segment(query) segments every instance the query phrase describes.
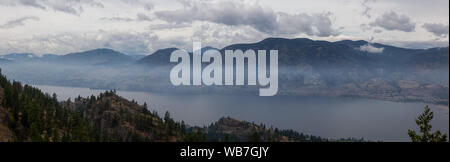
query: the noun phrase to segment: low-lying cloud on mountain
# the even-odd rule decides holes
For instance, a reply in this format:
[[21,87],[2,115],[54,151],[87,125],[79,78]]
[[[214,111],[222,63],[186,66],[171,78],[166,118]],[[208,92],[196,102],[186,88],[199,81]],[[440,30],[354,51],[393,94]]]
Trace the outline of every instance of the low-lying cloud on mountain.
[[383,47],[378,48],[373,46],[370,44],[365,44],[367,45],[363,45],[359,47],[359,51],[360,50],[364,52],[375,53],[382,53],[384,49]]

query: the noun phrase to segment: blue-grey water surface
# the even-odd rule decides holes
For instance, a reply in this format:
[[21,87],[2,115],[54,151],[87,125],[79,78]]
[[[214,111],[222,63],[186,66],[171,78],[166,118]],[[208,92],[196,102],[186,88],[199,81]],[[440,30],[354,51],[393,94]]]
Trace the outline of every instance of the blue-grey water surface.
[[[118,95],[122,96],[130,100],[134,99],[140,104],[147,102],[150,110],[155,110],[160,114],[164,114],[165,111],[169,111],[174,119],[179,121],[184,120],[187,124],[202,126],[218,120],[220,117],[229,116],[237,119],[249,121],[257,123],[263,123],[268,127],[272,126],[284,129],[291,129],[308,134],[318,135],[324,137],[337,139],[347,137],[363,138],[369,140],[396,141],[410,141],[407,132],[408,129],[417,128],[414,120],[424,109],[427,104],[421,103],[405,103],[355,98],[327,97],[294,97],[278,96],[270,97],[248,96],[214,95],[209,94],[205,95],[179,95],[142,92],[117,91]],[[70,97],[72,99],[80,95],[84,97],[92,95],[97,95],[104,90],[94,90],[87,88],[79,88],[55,86],[38,85],[36,86],[45,92],[57,94],[59,100],[65,100]],[[449,126],[449,112],[448,107],[443,107],[435,105],[429,105],[434,113],[434,117],[432,124],[434,129],[439,129],[448,134]]]

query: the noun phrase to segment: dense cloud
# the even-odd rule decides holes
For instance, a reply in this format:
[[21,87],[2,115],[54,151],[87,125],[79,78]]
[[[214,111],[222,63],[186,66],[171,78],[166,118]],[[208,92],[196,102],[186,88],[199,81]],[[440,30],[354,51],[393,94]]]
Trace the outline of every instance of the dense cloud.
[[381,17],[376,18],[374,22],[370,23],[370,26],[375,27],[380,27],[387,30],[395,30],[407,32],[411,32],[415,31],[415,28],[416,24],[412,22],[411,21],[409,17],[404,15],[399,15],[395,12],[393,11],[392,11],[384,13]]
[[447,25],[439,23],[425,23],[423,26],[426,30],[432,33],[437,36],[442,37],[448,36],[449,34],[449,25]]
[[204,22],[194,27],[193,40],[201,40],[203,46],[211,46],[217,48],[221,48],[233,44],[237,43],[252,42],[257,42],[262,40],[270,36],[268,35],[248,26],[240,27],[234,26],[230,26],[212,23]]
[[[232,44],[257,42],[269,37],[297,38],[302,37],[318,40],[338,41],[345,39],[356,40],[374,38],[371,42],[377,42],[404,47],[421,48],[448,46],[448,1],[435,0],[425,3],[419,0],[380,1],[374,0],[340,1],[262,0],[169,0],[162,1],[145,0],[0,0],[0,54],[15,52],[30,52],[39,54],[50,53],[60,54],[97,48],[111,48],[129,54],[147,54],[163,48],[174,47],[191,50],[193,40],[202,42],[203,46],[211,46],[219,48]],[[363,51],[375,53],[380,50],[369,46],[356,47]],[[420,23],[419,30],[415,30],[415,22]],[[422,22],[436,22],[424,24]],[[438,37],[431,37],[431,33]]]
[[38,21],[39,19],[38,17],[30,16],[26,17],[22,17],[17,19],[11,20],[5,23],[0,25],[0,29],[7,29],[25,25],[25,22],[30,20],[34,21]]
[[208,1],[187,1],[182,1],[184,6],[183,9],[162,11],[155,12],[156,16],[161,19],[169,22],[180,23],[190,23],[196,21],[205,21],[232,26],[250,26],[262,32],[269,34],[279,35],[306,34],[310,36],[317,36],[324,37],[338,35],[339,33],[332,28],[331,13],[313,14],[302,13],[294,15],[281,12],[275,12],[269,8],[265,8],[257,4],[252,5],[246,4],[240,1],[220,1],[216,2]]
[[0,5],[13,6],[17,6],[22,5],[36,8],[41,9],[54,9],[52,10],[70,14],[77,15],[81,14],[84,10],[82,5],[86,5],[103,8],[104,6],[103,4],[94,0],[2,0],[1,2],[0,0]]
[[48,53],[59,54],[66,54],[68,53],[82,51],[99,48],[109,48],[131,55],[145,55],[162,48],[175,47],[185,47],[185,42],[190,42],[183,39],[172,39],[160,38],[152,32],[141,32],[137,33],[129,32],[113,32],[99,31],[99,32],[76,34],[67,33],[63,34],[43,35],[36,36],[29,39],[23,39],[17,40],[13,38],[7,39],[0,42],[0,54],[19,52],[17,53],[26,53],[31,52],[39,55]]

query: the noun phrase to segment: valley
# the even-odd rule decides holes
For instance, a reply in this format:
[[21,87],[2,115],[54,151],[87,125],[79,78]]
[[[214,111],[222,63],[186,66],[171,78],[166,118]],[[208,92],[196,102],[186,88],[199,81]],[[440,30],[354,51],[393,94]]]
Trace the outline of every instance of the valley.
[[[366,46],[370,43],[363,41],[340,41],[336,42],[316,41],[308,39],[293,39],[270,38],[251,44],[235,44],[219,49],[221,53],[229,49],[239,49],[244,51],[248,49],[261,50],[279,49],[279,86],[277,95],[284,96],[329,96],[334,97],[347,96],[401,102],[421,102],[448,106],[449,99],[449,79],[448,47],[427,49],[409,49],[374,43],[370,45],[383,50],[378,53],[372,53],[361,50],[360,47]],[[115,89],[120,90],[187,94],[200,94],[209,93],[258,95],[258,89],[251,86],[194,86],[190,87],[182,86],[173,86],[170,81],[170,70],[177,64],[169,62],[171,53],[178,48],[168,48],[159,50],[138,60],[125,54],[108,49],[100,49],[64,55],[46,55],[39,57],[28,54],[21,54],[3,55],[0,64],[5,75],[12,79],[17,80],[30,84],[82,87],[97,89]],[[202,52],[214,47],[203,47]],[[204,68],[209,63],[202,63]],[[248,84],[248,80],[245,80],[244,84]],[[192,59],[192,53],[188,53]],[[244,78],[248,78],[246,73]]]
[[[51,94],[42,92],[40,89],[14,81],[10,81],[0,72],[0,142],[203,142],[207,141],[226,142],[237,141],[270,142],[295,142],[310,141],[321,142],[329,140],[320,137],[301,134],[292,130],[281,130],[277,128],[266,128],[265,126],[229,118],[223,118],[207,127],[191,126],[182,121],[175,121],[168,110],[161,118],[156,111],[151,111],[146,104],[140,105],[134,100],[130,101],[117,95],[115,90],[101,92],[96,96],[92,95],[87,97],[77,96],[74,100],[68,99],[59,103],[56,93]],[[341,139],[346,142],[354,139]]]
[[[267,141],[327,141],[332,140],[361,141],[361,139],[375,141],[409,141],[405,130],[414,127],[414,119],[428,104],[436,113],[435,127],[448,133],[449,74],[448,47],[425,49],[409,49],[362,41],[342,41],[332,42],[303,39],[268,38],[255,43],[230,45],[218,50],[222,56],[226,50],[267,50],[278,49],[278,93],[273,97],[259,97],[259,87],[245,85],[249,83],[247,71],[244,75],[244,85],[229,86],[218,85],[210,86],[203,85],[175,86],[170,82],[170,71],[178,63],[170,61],[170,54],[179,48],[161,49],[147,56],[132,56],[110,49],[98,49],[59,55],[48,54],[40,56],[28,53],[0,55],[0,67],[4,75],[19,89],[16,80],[39,89],[27,88],[40,93],[49,102],[62,105],[51,108],[62,109],[68,113],[84,119],[76,133],[65,137],[69,141],[187,141],[249,141],[249,139]],[[21,111],[9,112],[14,109],[4,107],[0,112],[3,116],[0,126],[0,137],[3,141],[12,140],[23,141],[64,139],[62,132],[74,132],[73,128],[63,125],[54,125],[54,120],[48,121],[47,126],[39,125],[43,129],[39,137],[29,133],[32,129],[30,123],[15,124],[20,117]],[[378,49],[375,53],[365,50],[368,46]],[[217,49],[212,47],[205,47],[201,51],[202,56],[207,49]],[[68,116],[55,116],[59,122]],[[193,52],[188,52],[186,56],[193,60]],[[207,67],[211,63],[203,62],[200,67]],[[22,137],[15,137],[15,134],[26,134]],[[168,116],[167,120],[157,114]],[[7,116],[17,113],[13,118]],[[50,97],[54,92],[57,97]]]

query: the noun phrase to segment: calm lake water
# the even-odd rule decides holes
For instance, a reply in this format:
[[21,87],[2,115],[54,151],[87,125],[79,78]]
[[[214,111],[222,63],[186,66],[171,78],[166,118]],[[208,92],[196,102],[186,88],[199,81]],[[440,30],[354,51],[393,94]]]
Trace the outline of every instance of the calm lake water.
[[[329,138],[340,138],[349,137],[362,138],[371,140],[394,141],[410,141],[406,131],[409,129],[417,129],[414,120],[424,109],[427,104],[419,103],[403,103],[365,99],[351,98],[309,97],[290,97],[280,96],[270,97],[248,96],[213,95],[178,95],[141,92],[117,91],[118,95],[122,96],[130,100],[133,99],[142,104],[147,101],[150,110],[156,110],[160,114],[164,114],[165,111],[169,111],[175,120],[179,121],[184,120],[187,124],[200,126],[207,125],[218,120],[220,117],[229,116],[237,119],[266,124],[268,127],[272,126],[284,129],[293,129],[297,131]],[[55,92],[60,100],[73,99],[79,95],[84,96],[97,95],[104,90],[92,90],[88,88],[78,88],[68,87],[36,85],[42,90],[51,94]],[[448,134],[449,130],[449,109],[430,104],[431,109],[434,113],[434,118],[432,122],[433,128],[438,129]]]

